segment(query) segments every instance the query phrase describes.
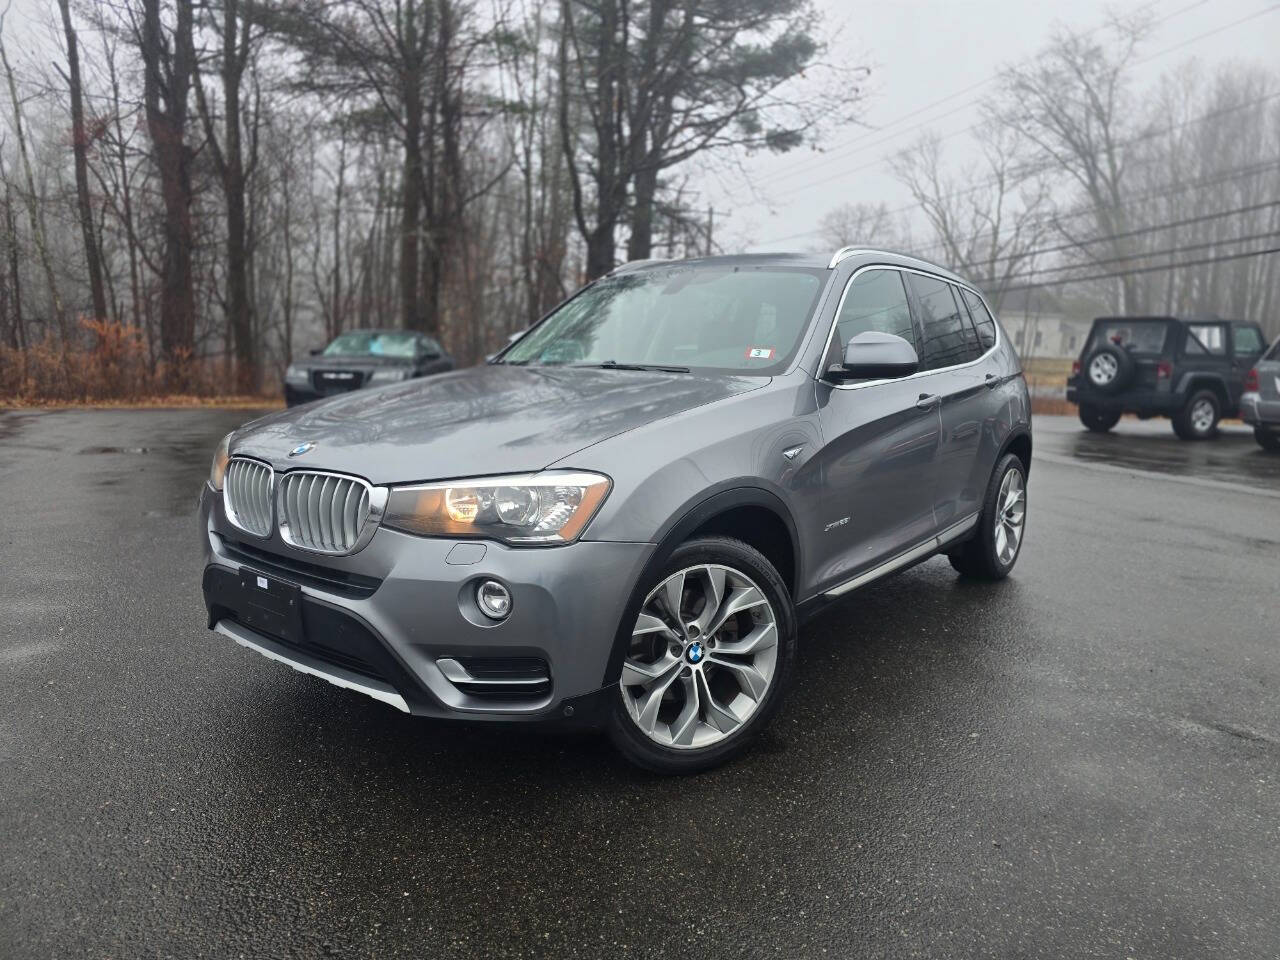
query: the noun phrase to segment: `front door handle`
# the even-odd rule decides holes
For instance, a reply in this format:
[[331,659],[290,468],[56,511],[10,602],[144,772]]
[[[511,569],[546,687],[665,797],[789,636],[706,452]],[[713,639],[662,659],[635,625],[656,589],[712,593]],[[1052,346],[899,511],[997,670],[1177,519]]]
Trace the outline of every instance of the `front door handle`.
[[938,395],[925,394],[921,393],[915,404],[920,410],[928,410],[938,405],[941,401],[941,397]]

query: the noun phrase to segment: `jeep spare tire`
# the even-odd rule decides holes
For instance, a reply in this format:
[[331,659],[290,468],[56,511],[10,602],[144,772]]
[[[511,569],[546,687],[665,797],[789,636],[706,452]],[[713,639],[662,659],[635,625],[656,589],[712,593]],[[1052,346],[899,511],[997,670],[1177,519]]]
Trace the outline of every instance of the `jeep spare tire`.
[[1083,373],[1090,387],[1102,393],[1113,394],[1122,391],[1132,380],[1135,367],[1134,361],[1128,351],[1117,345],[1108,343],[1100,346],[1089,355],[1083,367]]

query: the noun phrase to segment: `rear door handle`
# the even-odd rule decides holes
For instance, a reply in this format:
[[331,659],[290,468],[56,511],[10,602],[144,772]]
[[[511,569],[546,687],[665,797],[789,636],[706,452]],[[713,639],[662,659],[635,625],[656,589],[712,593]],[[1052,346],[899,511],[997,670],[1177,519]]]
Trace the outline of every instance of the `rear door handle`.
[[931,395],[921,393],[915,404],[920,410],[927,410],[932,408],[940,403],[941,399],[940,395]]
[[1000,385],[1001,381],[995,374],[987,373],[985,380],[986,385],[989,389],[993,389]]

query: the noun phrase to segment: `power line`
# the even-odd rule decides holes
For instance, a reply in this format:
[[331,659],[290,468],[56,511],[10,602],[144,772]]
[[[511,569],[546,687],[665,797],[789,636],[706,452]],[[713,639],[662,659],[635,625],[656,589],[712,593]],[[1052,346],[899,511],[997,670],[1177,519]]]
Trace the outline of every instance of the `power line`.
[[[1279,91],[1254,100],[1209,113],[1160,130],[1150,131],[1116,144],[1116,148],[1122,148],[1172,132],[1182,128],[1217,116],[1260,104],[1280,96]],[[887,158],[882,157],[874,161],[782,193],[782,197],[793,196],[810,188],[828,183],[879,165]],[[1039,163],[1027,163],[1022,170],[1010,170],[1006,176],[1019,177],[1028,176],[1054,169],[1055,162],[1044,161]],[[951,196],[962,196],[996,183],[998,178],[991,178],[967,190],[956,192]],[[905,205],[890,212],[895,213],[912,209],[919,205],[914,203]]]
[[[1264,232],[1244,236],[1224,238],[1132,254],[1091,260],[1088,264],[1068,264],[1042,268],[1034,268],[1023,276],[1035,276],[1091,268],[1128,261],[1168,256],[1227,245],[1257,241],[1280,237],[1280,230],[1270,230]],[[986,277],[983,282],[994,282],[996,278]]]
[[[1006,293],[1028,289],[1059,286],[1135,275],[1174,270],[1186,267],[1214,264],[1280,253],[1280,246],[1258,250],[1155,266],[1042,282],[1033,282],[1004,288]],[[1010,279],[1021,279],[1014,277]]]
[[[893,134],[875,143],[851,150],[846,149],[862,142],[872,136],[883,133],[907,120],[990,83],[1000,77],[1000,72],[996,72],[977,82],[905,114],[874,131],[870,131],[823,155],[810,161],[801,161],[791,167],[790,172],[809,172],[827,165],[831,161],[868,149],[887,140],[915,130],[934,122],[942,117],[934,118]],[[1196,1],[1151,22],[1152,27],[1165,23],[1191,10],[1206,4],[1209,0]],[[943,116],[949,116],[980,103],[981,99],[977,98],[959,105]],[[1101,24],[1084,32],[1082,36],[1090,36],[1106,28],[1107,24]],[[1158,0],[1135,8],[1139,11],[1149,10],[1159,5]],[[1179,47],[1171,47],[1146,59],[1153,59]],[[1194,37],[1177,46],[1184,46],[1201,38]],[[951,137],[967,131],[963,130],[946,136]],[[1137,66],[1148,61],[1138,61]],[[1230,23],[1225,29],[1235,25]]]
[[[794,167],[781,171],[794,175],[798,173],[809,173],[828,165],[834,161],[887,142],[905,133],[914,131],[980,103],[982,99],[978,98],[959,105],[944,116],[925,121],[903,131],[899,131],[873,143],[814,161],[807,166]],[[1132,66],[1141,66],[1169,53],[1279,9],[1280,4],[1275,4],[1225,25],[1196,35],[1135,62]],[[784,195],[793,195],[801,190],[822,184],[841,177],[846,174],[860,171],[883,162],[886,158],[881,157],[870,164],[837,174],[833,177],[807,184]],[[939,142],[974,131],[981,126],[979,122],[940,137]],[[1199,1],[1156,21],[1153,25],[1164,22],[1203,4]],[[977,85],[982,86],[1000,75],[996,74]],[[1084,35],[1089,35],[1103,28],[1098,26]]]
[[[1268,161],[1220,171],[1211,176],[1189,181],[1177,187],[1168,189],[1162,188],[1138,194],[1115,206],[1113,210],[1120,210],[1183,193],[1189,190],[1205,188],[1264,173],[1280,167],[1280,161]],[[1059,225],[1064,222],[1095,214],[1096,210],[1090,207],[1085,207],[1067,213],[1050,215],[1030,221],[1029,225]],[[985,230],[956,239],[955,244],[966,243],[995,234],[994,230]],[[935,241],[915,249],[920,252],[943,248],[948,245],[946,241]]]
[[[1116,148],[1125,148],[1219,116],[1262,104],[1280,96],[1280,90],[1267,95],[1207,113],[1159,130],[1150,131],[1116,144]],[[940,201],[964,196],[996,184],[1001,179],[1020,178],[1048,171],[1059,165],[1055,162],[1043,161],[1026,164],[1023,168],[1008,171],[1003,178],[997,177],[989,178],[963,189],[949,192],[932,199]],[[820,228],[762,242],[761,246],[818,234],[823,231]],[[917,201],[886,211],[888,217],[920,207]],[[847,173],[857,172],[860,167]]]
[[[1020,259],[1051,253],[1078,249],[1082,247],[1165,231],[1181,227],[1280,206],[1280,198],[1264,202],[1219,212],[1197,216],[1118,233],[1051,247],[1036,248],[1017,254],[992,258],[988,260],[957,264],[956,269],[980,267],[1007,260]],[[1133,259],[1156,254],[1152,253],[1117,256],[1115,260]],[[1046,269],[1071,269],[1067,267]],[[1109,262],[1104,260],[1094,262]]]

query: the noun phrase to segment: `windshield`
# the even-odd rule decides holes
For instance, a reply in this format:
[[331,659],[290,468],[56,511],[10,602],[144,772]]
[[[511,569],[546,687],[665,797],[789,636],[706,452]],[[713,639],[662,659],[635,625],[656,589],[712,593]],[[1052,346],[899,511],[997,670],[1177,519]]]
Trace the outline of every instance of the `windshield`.
[[764,374],[780,373],[796,352],[823,285],[826,271],[772,266],[733,267],[722,264],[680,264],[607,278],[590,285],[506,351],[498,362],[546,365],[632,365],[693,368]]
[[400,358],[414,358],[417,338],[415,334],[407,332],[388,332],[355,331],[341,334],[323,350],[323,356],[380,356]]

